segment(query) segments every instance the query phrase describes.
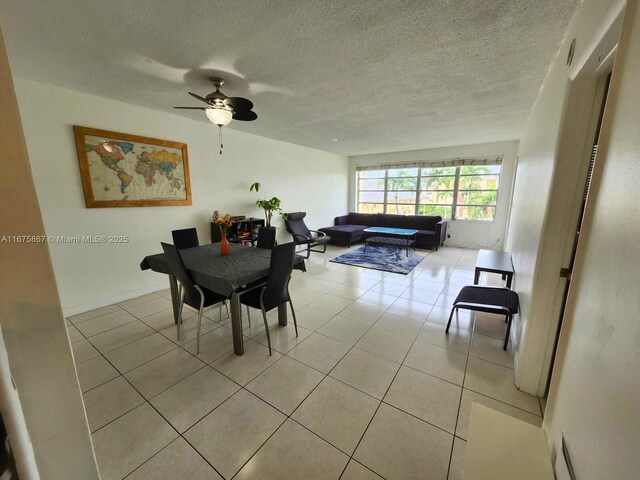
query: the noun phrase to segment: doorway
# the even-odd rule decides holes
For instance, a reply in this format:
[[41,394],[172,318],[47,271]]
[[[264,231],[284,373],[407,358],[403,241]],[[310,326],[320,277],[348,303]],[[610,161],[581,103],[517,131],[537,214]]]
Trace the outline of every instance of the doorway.
[[549,391],[557,350],[558,342],[564,317],[571,281],[580,235],[582,229],[585,209],[592,181],[592,177],[597,155],[600,134],[609,88],[611,76],[611,69],[597,80],[591,115],[589,122],[588,144],[585,149],[585,162],[588,156],[588,166],[584,183],[577,221],[570,243],[569,254],[559,275],[564,279],[564,285],[561,285],[561,299],[559,311],[559,318],[557,325],[544,393],[544,401],[542,406],[546,406],[546,399]]

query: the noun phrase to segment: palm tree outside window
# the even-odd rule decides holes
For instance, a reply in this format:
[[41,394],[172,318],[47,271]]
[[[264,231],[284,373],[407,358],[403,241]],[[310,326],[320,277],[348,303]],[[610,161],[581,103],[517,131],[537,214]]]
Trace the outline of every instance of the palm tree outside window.
[[411,168],[395,168],[375,170],[358,170],[358,181],[357,185],[358,211],[362,213],[383,213],[413,215],[436,215],[453,220],[494,221],[500,180],[501,164],[481,165],[465,165]]

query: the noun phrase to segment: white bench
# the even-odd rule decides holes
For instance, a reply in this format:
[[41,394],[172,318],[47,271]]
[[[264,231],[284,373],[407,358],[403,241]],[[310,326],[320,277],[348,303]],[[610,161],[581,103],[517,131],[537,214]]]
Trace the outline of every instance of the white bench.
[[546,435],[543,429],[496,411],[474,402],[471,408],[469,431],[463,470],[463,480],[555,480],[547,444]]

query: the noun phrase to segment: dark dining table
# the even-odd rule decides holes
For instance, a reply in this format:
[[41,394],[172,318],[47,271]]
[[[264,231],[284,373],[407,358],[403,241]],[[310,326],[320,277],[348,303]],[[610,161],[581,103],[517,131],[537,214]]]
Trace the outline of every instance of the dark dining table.
[[[229,298],[234,351],[235,355],[244,355],[244,348],[240,296],[244,287],[261,279],[265,280],[269,273],[271,250],[231,245],[231,255],[221,256],[219,244],[208,244],[180,250],[185,267],[196,284]],[[180,302],[177,281],[171,270],[168,262],[163,253],[146,256],[140,264],[141,270],[150,270],[168,275],[174,314],[174,319],[177,324]],[[286,303],[278,307],[278,317],[280,325],[287,325],[287,310]],[[299,270],[306,271],[303,257],[296,255],[294,268]]]

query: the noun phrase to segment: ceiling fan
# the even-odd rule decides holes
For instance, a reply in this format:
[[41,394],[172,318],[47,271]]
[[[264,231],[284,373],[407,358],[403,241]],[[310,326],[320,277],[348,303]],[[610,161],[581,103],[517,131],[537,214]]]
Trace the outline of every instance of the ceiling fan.
[[216,90],[204,97],[188,91],[191,96],[207,104],[207,106],[195,107],[172,107],[176,109],[203,110],[210,122],[219,127],[220,145],[220,153],[222,155],[221,128],[229,124],[231,120],[248,121],[252,121],[257,119],[257,114],[252,111],[253,106],[253,102],[243,97],[228,97],[220,91],[220,87],[224,84],[224,80],[219,77],[211,77],[210,80],[213,84]]

